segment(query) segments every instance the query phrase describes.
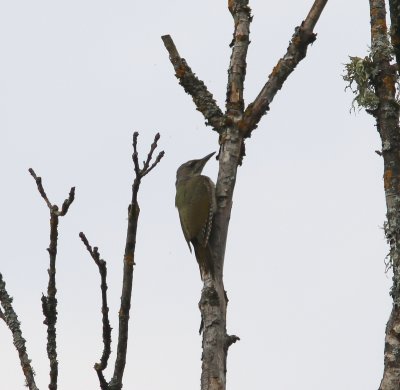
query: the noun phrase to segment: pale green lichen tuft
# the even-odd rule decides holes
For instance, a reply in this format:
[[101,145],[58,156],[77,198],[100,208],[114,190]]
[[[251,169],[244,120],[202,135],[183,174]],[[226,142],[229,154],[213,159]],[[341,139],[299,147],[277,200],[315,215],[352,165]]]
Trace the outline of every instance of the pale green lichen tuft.
[[350,56],[350,62],[345,65],[345,75],[344,73],[343,78],[348,84],[345,89],[349,88],[355,96],[353,100],[351,110],[354,110],[357,105],[359,109],[364,108],[368,110],[376,110],[379,104],[379,100],[375,93],[374,87],[371,80],[377,75],[378,71],[370,55],[363,58]]
[[[369,50],[369,54],[363,58],[349,56],[350,62],[345,64],[345,74],[341,77],[348,83],[345,89],[349,88],[355,96],[353,100],[351,110],[355,110],[356,105],[360,109],[364,108],[368,111],[374,111],[378,108],[379,100],[375,93],[375,89],[373,83],[374,78],[378,75],[380,69],[378,63],[383,60],[391,62],[394,56],[394,49],[390,42],[390,37],[385,35],[380,39],[375,39],[372,46]],[[396,98],[397,102],[399,102],[399,94]],[[397,78],[396,82],[398,86],[399,79]],[[396,76],[400,76],[398,72]]]

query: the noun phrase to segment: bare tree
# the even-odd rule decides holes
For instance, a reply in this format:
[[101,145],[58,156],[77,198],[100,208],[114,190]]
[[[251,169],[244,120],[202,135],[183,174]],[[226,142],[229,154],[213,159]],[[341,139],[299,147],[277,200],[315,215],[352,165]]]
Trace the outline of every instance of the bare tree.
[[[314,28],[328,0],[316,0],[302,23],[296,27],[286,52],[278,61],[255,100],[246,106],[243,97],[246,68],[246,61],[252,16],[248,0],[228,0],[228,8],[234,20],[234,33],[231,45],[232,50],[228,73],[226,105],[224,110],[220,109],[206,86],[192,71],[186,62],[180,55],[171,37],[167,35],[162,37],[165,46],[168,51],[177,77],[187,93],[192,97],[197,109],[202,113],[208,123],[219,136],[219,171],[216,186],[216,208],[209,240],[211,249],[207,262],[213,264],[213,272],[202,272],[204,282],[199,305],[202,319],[203,343],[201,386],[202,390],[224,390],[226,386],[226,361],[229,347],[239,339],[236,335],[228,335],[226,325],[226,314],[228,299],[224,288],[223,275],[226,243],[238,166],[242,164],[245,153],[245,142],[257,127],[262,116],[266,114],[276,94],[301,60],[306,56],[308,46],[316,40]],[[132,199],[128,209],[128,228],[123,263],[124,270],[119,315],[119,327],[117,349],[114,371],[111,380],[107,381],[104,374],[110,356],[111,344],[111,328],[108,316],[106,264],[101,258],[97,247],[92,247],[84,234],[80,232],[80,238],[99,270],[101,279],[103,338],[104,347],[100,362],[94,365],[102,390],[121,390],[127,354],[128,326],[130,312],[137,224],[139,215],[138,194],[141,179],[155,167],[163,156],[162,151],[151,165],[151,161],[159,138],[158,134],[141,169],[139,165],[137,149],[137,132],[133,139],[133,158],[135,178],[132,188]],[[55,258],[57,251],[57,217],[65,215],[74,197],[73,190],[59,211],[58,207],[51,204],[41,186],[41,181],[32,170],[40,192],[51,212],[51,229],[49,285],[47,296],[43,298],[43,310],[48,328],[48,353],[50,361],[50,389],[56,390],[58,368],[55,333],[57,310],[55,275]],[[11,302],[0,277],[0,300],[2,308],[0,315],[12,331],[29,389],[36,389],[33,370],[30,364],[16,316],[12,309]]]
[[225,251],[234,190],[238,166],[242,164],[245,153],[245,141],[257,127],[261,118],[267,111],[277,92],[298,64],[306,55],[308,45],[315,41],[316,35],[313,30],[328,0],[316,0],[305,19],[295,30],[285,54],[277,63],[259,94],[253,102],[245,106],[243,95],[246,70],[246,59],[249,42],[250,25],[252,18],[248,0],[228,0],[228,7],[234,21],[234,33],[231,45],[232,52],[229,66],[225,112],[220,109],[206,86],[192,71],[185,59],[181,57],[171,37],[167,35],[162,38],[175,71],[175,75],[186,92],[191,96],[196,107],[204,116],[208,125],[219,134],[219,171],[216,186],[216,197],[217,205],[209,242],[211,249],[207,263],[214,265],[214,274],[203,278],[203,287],[199,304],[203,325],[201,390],[223,390],[226,386],[226,366],[228,347],[238,340],[238,336],[226,334],[226,312],[228,299],[224,288],[223,274]]
[[[160,135],[156,134],[146,159],[140,168],[137,146],[138,133],[136,131],[133,136],[133,153],[132,158],[134,166],[135,177],[132,187],[132,195],[131,202],[128,207],[128,223],[123,265],[123,277],[121,299],[119,314],[119,326],[117,352],[113,377],[108,383],[105,378],[103,372],[107,366],[111,350],[111,328],[108,316],[109,309],[107,302],[107,273],[106,262],[101,259],[97,247],[92,248],[82,231],[79,236],[99,269],[101,280],[102,307],[103,340],[104,348],[100,362],[94,365],[99,381],[101,390],[120,390],[123,386],[123,377],[127,353],[129,316],[131,303],[132,287],[137,227],[140,210],[138,200],[138,193],[140,188],[141,180],[156,167],[164,155],[163,151],[152,161]],[[42,308],[47,328],[47,351],[50,364],[50,377],[49,390],[57,390],[58,368],[56,334],[57,311],[56,286],[56,262],[58,239],[58,224],[60,216],[65,216],[75,197],[75,188],[72,187],[68,197],[64,202],[61,208],[50,202],[42,184],[42,179],[36,175],[33,169],[28,169],[36,182],[38,190],[50,211],[50,244],[48,250],[50,258],[49,277],[47,295],[42,297]],[[0,272],[0,317],[7,325],[12,333],[15,346],[17,350],[27,386],[31,390],[38,390],[34,378],[35,374],[27,353],[18,318],[12,306],[12,300],[5,287],[5,283]]]
[[398,97],[398,83],[400,59],[400,2],[396,0],[389,0],[391,25],[390,34],[388,34],[386,15],[386,5],[384,0],[370,0],[371,49],[369,54],[363,58],[357,57],[350,57],[351,61],[346,66],[346,73],[344,77],[355,95],[354,102],[360,107],[365,108],[367,112],[375,118],[377,127],[382,143],[382,150],[375,152],[383,157],[384,167],[384,187],[387,210],[386,215],[387,219],[384,225],[386,238],[390,248],[388,256],[387,266],[393,270],[393,282],[391,293],[393,300],[392,311],[386,328],[384,364],[384,373],[379,390],[394,390],[400,388],[400,354],[398,353],[400,344],[400,154],[399,119],[400,109]]
[[[57,390],[58,369],[56,334],[57,313],[56,263],[58,239],[58,231],[59,217],[66,215],[71,205],[75,198],[75,187],[71,188],[68,198],[64,201],[60,210],[58,206],[51,203],[44,189],[41,177],[38,177],[32,168],[28,170],[36,182],[39,193],[44,200],[50,212],[50,243],[48,249],[50,260],[48,272],[49,278],[47,291],[47,295],[42,295],[42,310],[45,318],[44,323],[47,327],[47,351],[50,367],[50,377],[49,390]],[[12,298],[10,298],[5,287],[5,284],[0,273],[0,302],[4,311],[1,316],[13,334],[14,344],[18,352],[21,365],[26,380],[26,384],[30,390],[38,390],[34,378],[34,372],[26,350],[25,343],[17,316],[12,306]]]

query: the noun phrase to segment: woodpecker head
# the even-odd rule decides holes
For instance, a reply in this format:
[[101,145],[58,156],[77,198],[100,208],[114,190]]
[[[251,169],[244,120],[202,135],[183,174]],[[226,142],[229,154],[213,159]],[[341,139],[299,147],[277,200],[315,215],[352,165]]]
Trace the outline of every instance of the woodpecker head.
[[178,168],[177,173],[177,182],[190,178],[197,175],[200,175],[204,167],[207,162],[215,153],[215,152],[209,154],[201,159],[193,160],[191,160],[183,164]]

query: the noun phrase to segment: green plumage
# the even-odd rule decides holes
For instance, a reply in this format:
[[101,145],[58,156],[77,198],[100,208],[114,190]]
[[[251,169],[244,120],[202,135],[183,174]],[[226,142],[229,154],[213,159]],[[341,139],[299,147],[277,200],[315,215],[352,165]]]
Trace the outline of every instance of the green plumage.
[[216,209],[215,194],[215,186],[210,178],[201,174],[203,167],[209,159],[214,153],[213,153],[201,159],[189,161],[181,166],[177,171],[176,192],[175,204],[178,210],[183,233],[190,250],[192,244],[194,248],[196,257],[200,268],[201,274],[205,273],[209,273],[213,274],[212,259],[209,243],[209,239],[212,227],[213,217]]

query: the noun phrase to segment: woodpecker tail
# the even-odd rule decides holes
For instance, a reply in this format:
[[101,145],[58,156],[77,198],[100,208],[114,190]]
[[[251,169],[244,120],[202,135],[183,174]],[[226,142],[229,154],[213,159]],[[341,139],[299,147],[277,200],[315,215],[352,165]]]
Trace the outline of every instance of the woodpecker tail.
[[207,274],[211,274],[212,278],[214,279],[215,272],[214,267],[212,252],[209,243],[205,246],[199,244],[197,240],[193,240],[192,242],[194,249],[196,258],[199,265],[201,277],[203,281],[203,275]]

